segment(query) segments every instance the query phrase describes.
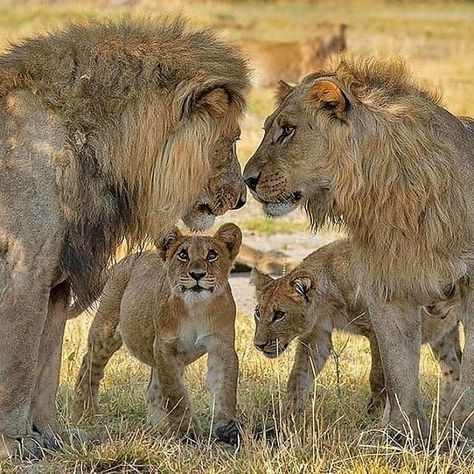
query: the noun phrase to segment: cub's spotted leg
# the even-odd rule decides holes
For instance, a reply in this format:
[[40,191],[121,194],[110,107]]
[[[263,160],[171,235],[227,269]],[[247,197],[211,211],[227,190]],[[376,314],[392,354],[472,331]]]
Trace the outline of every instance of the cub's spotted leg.
[[376,301],[369,298],[369,309],[382,360],[386,388],[390,408],[389,415],[389,427],[396,436],[412,433],[416,437],[425,438],[429,432],[429,423],[423,409],[419,387],[419,368],[421,337],[421,310],[415,305],[407,302],[393,303],[387,303],[381,300]]
[[172,431],[180,435],[187,437],[195,438],[201,436],[201,430],[198,421],[192,411],[188,395],[183,382],[184,365],[174,354],[175,352],[173,348],[162,347],[160,348],[155,347],[154,354],[155,365],[157,380],[157,385],[161,391],[161,396],[166,414],[166,418]]
[[148,417],[149,422],[153,424],[158,424],[164,419],[166,414],[164,410],[164,404],[161,391],[159,384],[159,378],[156,370],[152,368],[150,372],[150,378],[147,390],[146,401],[147,401]]
[[104,293],[100,306],[89,331],[87,352],[84,356],[76,382],[73,402],[72,407],[72,414],[73,420],[77,421],[90,416],[98,411],[97,400],[99,386],[104,374],[105,367],[111,357],[122,345],[122,339],[116,330],[119,323],[120,298],[115,298],[108,294],[106,298]]
[[372,414],[384,408],[386,398],[385,389],[385,384],[383,368],[378,343],[375,334],[373,333],[368,336],[371,352],[371,366],[369,378],[371,393],[369,400],[366,407],[368,414]]
[[231,444],[237,444],[239,435],[239,428],[236,422],[236,400],[239,362],[234,346],[234,340],[222,340],[208,351],[208,363],[207,386],[210,392],[214,397],[213,431],[216,437],[222,441]]
[[288,380],[286,397],[287,401],[285,410],[290,414],[298,415],[305,411],[307,401],[313,390],[314,380],[323,368],[332,350],[331,332],[321,328],[320,328],[298,342],[293,366]]
[[460,377],[461,361],[457,353],[461,351],[460,346],[459,330],[457,326],[429,343],[440,366],[443,378],[443,382],[441,390],[441,411],[444,417],[450,413],[447,412],[448,404],[451,399],[454,388],[459,382]]

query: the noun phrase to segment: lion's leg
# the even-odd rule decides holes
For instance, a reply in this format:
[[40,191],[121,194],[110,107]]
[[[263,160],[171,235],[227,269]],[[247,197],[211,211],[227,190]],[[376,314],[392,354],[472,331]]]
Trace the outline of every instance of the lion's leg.
[[323,368],[331,353],[332,347],[331,332],[319,327],[317,330],[298,342],[293,366],[287,383],[287,387],[285,411],[297,415],[305,411],[306,406],[308,399],[312,392],[315,378]]
[[70,291],[68,283],[62,283],[53,288],[50,293],[47,319],[43,328],[36,372],[36,380],[30,410],[30,418],[33,429],[41,434],[49,447],[53,447],[56,443],[55,437],[61,430],[57,419],[55,399],[59,381],[63,337],[66,319],[66,313],[69,302]]
[[371,395],[366,408],[368,413],[372,414],[380,409],[384,407],[386,398],[385,389],[385,382],[383,368],[378,343],[375,334],[373,333],[368,337],[371,351],[371,368],[369,378],[370,387],[371,391]]
[[473,282],[471,278],[470,283],[464,284],[462,288],[461,316],[465,333],[465,342],[461,365],[460,380],[453,391],[450,406],[453,412],[453,419],[458,429],[462,429],[467,436],[474,438],[474,293]]
[[443,381],[441,392],[441,404],[443,416],[447,414],[446,410],[454,388],[459,381],[460,375],[461,362],[457,353],[458,347],[460,350],[459,331],[457,326],[429,343],[442,371]]
[[183,379],[184,367],[182,361],[175,357],[172,351],[162,350],[155,348],[154,355],[156,373],[167,418],[170,427],[172,431],[181,435],[198,436],[202,433],[197,419],[193,414],[189,399],[188,394],[185,388]]
[[147,390],[146,397],[148,415],[148,419],[150,423],[155,424],[159,424],[164,418],[166,414],[164,410],[164,404],[160,387],[158,375],[156,369],[152,368],[150,372],[150,378]]
[[0,442],[0,455],[14,454],[18,446],[17,441],[24,442],[26,450],[31,452],[32,457],[39,455],[38,446],[30,441],[35,438],[41,446],[44,442],[39,435],[34,433],[28,418],[34,385],[42,332],[47,314],[49,295],[49,288],[36,282],[36,274],[34,279],[28,278],[28,274],[16,274],[17,278],[6,280],[5,267],[9,266],[8,262],[0,258],[0,275],[3,284],[0,290]]
[[76,382],[73,402],[72,405],[72,418],[76,421],[89,417],[98,411],[97,402],[98,392],[100,383],[104,375],[104,370],[106,365],[112,356],[122,345],[122,338],[117,330],[120,316],[120,298],[115,298],[113,294],[105,294],[104,292],[99,308],[91,326],[88,337],[88,346],[87,351],[83,358]]
[[413,304],[406,303],[388,303],[380,301],[370,301],[369,309],[381,356],[388,399],[390,406],[389,419],[390,427],[397,432],[408,433],[412,432],[416,436],[425,437],[429,431],[429,422],[423,411],[422,402],[419,387],[419,368],[421,337],[421,310]]
[[208,358],[207,386],[210,392],[214,397],[213,432],[217,438],[227,443],[236,444],[238,440],[238,426],[236,422],[236,403],[239,361],[234,346],[234,341],[223,340],[209,351]]

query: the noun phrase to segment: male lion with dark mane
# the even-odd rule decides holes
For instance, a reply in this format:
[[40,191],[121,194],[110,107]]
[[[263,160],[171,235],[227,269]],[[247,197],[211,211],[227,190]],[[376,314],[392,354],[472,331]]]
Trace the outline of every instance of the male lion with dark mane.
[[12,454],[19,447],[25,455],[38,456],[42,448],[54,447],[60,430],[56,415],[55,402],[66,313],[71,292],[86,305],[96,298],[101,275],[121,242],[126,239],[130,248],[142,244],[147,237],[162,238],[183,216],[194,228],[210,223],[206,216],[243,204],[241,197],[212,205],[207,201],[210,163],[220,159],[224,167],[236,162],[235,148],[248,85],[248,71],[244,60],[230,47],[218,41],[208,32],[186,30],[182,21],[160,23],[124,21],[119,23],[74,25],[56,33],[31,39],[12,47],[0,57],[1,128],[0,133],[0,282],[0,451]]
[[441,298],[458,281],[461,289],[461,316],[465,331],[465,346],[459,383],[454,389],[447,412],[451,411],[454,422],[470,436],[474,433],[474,355],[474,295],[472,280],[474,273],[474,135],[468,119],[461,120],[444,109],[436,96],[418,85],[410,76],[403,63],[345,59],[332,70],[318,72],[306,77],[297,87],[280,84],[278,107],[266,121],[263,141],[244,169],[244,179],[267,213],[273,216],[284,215],[300,205],[304,205],[315,230],[327,219],[347,225],[353,243],[352,266],[367,303],[380,349],[390,405],[390,425],[397,430],[406,430],[409,426],[424,437],[429,430],[429,423],[422,407],[418,381],[421,335],[421,307]]

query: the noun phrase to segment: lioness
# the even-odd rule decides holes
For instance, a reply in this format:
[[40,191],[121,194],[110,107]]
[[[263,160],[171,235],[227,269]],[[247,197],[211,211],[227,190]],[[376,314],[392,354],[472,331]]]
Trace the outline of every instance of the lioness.
[[210,201],[206,193],[211,165],[217,159],[222,170],[237,160],[235,149],[248,86],[248,70],[245,60],[231,47],[219,41],[209,32],[189,30],[183,21],[160,22],[123,20],[119,22],[94,22],[75,25],[13,45],[0,55],[0,454],[16,452],[18,448],[31,457],[41,456],[43,448],[55,448],[57,438],[62,432],[56,413],[55,396],[58,384],[63,333],[71,292],[86,306],[95,299],[102,274],[122,241],[126,240],[131,246],[142,244],[147,237],[161,239],[182,217],[193,227],[202,227],[212,222],[211,214],[220,214],[242,202],[237,193]]
[[236,43],[248,57],[254,72],[252,83],[258,87],[273,87],[281,80],[296,82],[309,73],[322,67],[326,60],[333,55],[341,53],[347,49],[346,35],[347,25],[341,24],[336,27],[329,27],[325,25],[318,34],[306,38],[299,41],[279,42],[251,39]]
[[455,388],[446,411],[451,413],[456,426],[474,438],[474,274],[474,131],[467,118],[460,119],[441,106],[439,96],[416,83],[401,61],[379,61],[363,58],[341,60],[332,68],[309,75],[295,87],[281,83],[277,108],[265,122],[265,134],[261,144],[245,167],[244,177],[252,192],[270,216],[281,216],[301,205],[306,209],[314,230],[328,219],[347,226],[353,245],[352,257],[358,283],[367,302],[380,349],[390,405],[389,430],[395,433],[414,433],[424,438],[430,434],[430,423],[423,409],[418,380],[421,337],[421,321],[422,307],[443,296],[444,289],[460,281],[462,301],[460,308],[466,343],[461,365],[460,381]]
[[177,228],[162,241],[159,253],[151,251],[129,256],[115,266],[105,286],[98,310],[89,333],[88,350],[84,357],[77,379],[73,404],[73,416],[77,420],[96,412],[99,385],[110,357],[125,343],[132,355],[153,369],[147,393],[149,419],[156,424],[166,416],[172,430],[181,434],[200,435],[199,422],[192,412],[189,399],[183,383],[183,372],[185,367],[207,353],[208,357],[208,387],[214,398],[213,432],[221,441],[236,443],[238,431],[235,419],[238,360],[234,345],[235,304],[227,278],[241,243],[241,231],[235,224],[225,224],[212,236],[183,236]]
[[[256,269],[252,271],[251,279],[256,288],[257,304],[255,311],[255,347],[268,357],[273,358],[283,353],[294,338],[298,338],[298,345],[292,370],[287,385],[288,408],[297,413],[304,409],[307,398],[311,394],[314,378],[322,369],[332,350],[331,338],[334,329],[365,336],[370,342],[372,361],[369,379],[371,394],[367,407],[369,413],[384,405],[385,397],[384,389],[385,385],[381,358],[366,302],[358,290],[356,280],[351,274],[351,245],[349,240],[340,240],[322,247],[308,256],[291,272],[276,280]],[[446,300],[429,306],[423,313],[422,328],[422,339],[424,343],[429,343],[441,367],[444,381],[441,397],[444,401],[451,394],[454,382],[459,380],[461,353],[458,329],[458,311],[450,309],[459,303],[459,292],[456,286],[447,295]]]

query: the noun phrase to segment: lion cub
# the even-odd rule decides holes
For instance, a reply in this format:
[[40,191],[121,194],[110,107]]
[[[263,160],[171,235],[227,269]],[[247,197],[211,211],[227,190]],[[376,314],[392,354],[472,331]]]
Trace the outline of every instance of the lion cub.
[[242,237],[240,229],[235,224],[225,224],[212,236],[184,236],[176,228],[161,243],[160,253],[149,251],[129,256],[116,265],[104,288],[99,307],[88,336],[88,349],[83,359],[76,383],[73,405],[73,416],[77,420],[90,415],[96,410],[99,384],[104,375],[104,369],[111,356],[125,343],[132,355],[153,369],[147,392],[147,402],[150,421],[157,423],[165,417],[174,433],[196,436],[200,434],[199,424],[191,409],[189,398],[183,382],[183,374],[185,367],[207,353],[208,357],[208,387],[214,398],[213,432],[223,442],[233,443],[237,442],[238,428],[235,421],[238,360],[235,348],[235,304],[228,280],[230,269],[240,247]]
[[[276,357],[283,352],[294,338],[298,338],[298,345],[292,370],[287,385],[287,395],[290,411],[299,412],[304,410],[307,399],[311,392],[315,376],[321,371],[332,350],[331,336],[334,329],[365,336],[370,342],[372,364],[369,378],[371,394],[367,407],[369,414],[384,405],[384,377],[379,350],[366,305],[357,290],[355,282],[350,276],[351,247],[349,240],[339,240],[323,247],[309,255],[294,270],[277,280],[254,269],[252,273],[252,281],[256,288],[257,304],[255,315],[256,325],[254,343],[257,349],[270,358]],[[444,383],[442,398],[446,399],[459,377],[461,353],[458,329],[458,311],[450,311],[459,301],[458,289],[454,286],[445,300],[422,309],[422,338],[424,343],[429,343],[443,371]]]

